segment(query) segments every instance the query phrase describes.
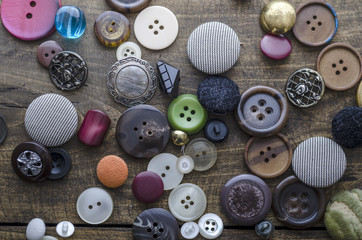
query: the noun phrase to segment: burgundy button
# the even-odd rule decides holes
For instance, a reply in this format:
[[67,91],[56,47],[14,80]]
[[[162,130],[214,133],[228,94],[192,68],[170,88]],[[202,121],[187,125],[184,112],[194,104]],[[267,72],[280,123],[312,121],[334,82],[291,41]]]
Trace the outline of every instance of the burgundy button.
[[49,67],[51,61],[54,56],[63,50],[59,43],[58,43],[54,41],[50,40],[42,43],[38,48],[37,52],[37,56],[39,63],[45,67]]
[[149,171],[145,171],[138,174],[134,179],[132,183],[132,190],[135,197],[140,201],[144,203],[152,203],[156,201],[162,196],[164,188],[163,182],[160,176],[157,174],[153,172]]
[[87,113],[79,130],[78,135],[79,140],[83,142],[84,144],[92,146],[99,146],[102,142],[111,122],[110,118],[103,112],[98,110],[89,110]]
[[288,57],[292,50],[292,45],[288,38],[282,35],[277,36],[269,34],[266,34],[262,39],[260,43],[260,47],[263,54],[270,58],[275,59],[283,59],[287,57]]

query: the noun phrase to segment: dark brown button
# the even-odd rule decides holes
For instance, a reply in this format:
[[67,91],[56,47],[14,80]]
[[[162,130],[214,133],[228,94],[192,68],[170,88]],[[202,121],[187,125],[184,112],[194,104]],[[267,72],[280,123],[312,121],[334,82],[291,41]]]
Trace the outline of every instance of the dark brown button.
[[150,158],[161,152],[165,147],[169,139],[169,132],[170,128],[167,119],[163,113],[153,106],[147,105],[139,105],[127,109],[121,116],[118,121],[116,128],[116,136],[119,144],[127,154],[136,158]]
[[241,128],[248,134],[253,136],[264,137],[274,135],[280,131],[286,123],[289,115],[289,107],[285,98],[280,92],[272,88],[264,86],[256,86],[250,88],[243,93],[240,99],[236,114],[236,118]]
[[340,91],[346,90],[353,87],[360,79],[362,74],[362,60],[360,55],[358,51],[349,44],[341,43],[335,43],[328,46],[322,50],[318,57],[317,64],[317,70],[322,76],[324,80],[327,87],[333,90]]
[[94,29],[95,34],[99,41],[106,46],[114,47],[118,46],[127,40],[130,34],[130,24],[127,18],[123,15],[117,12],[111,11],[107,11],[98,16],[95,22]]
[[144,8],[152,1],[150,0],[106,0],[106,1],[111,7],[120,12],[125,13],[132,13],[141,11]]
[[279,183],[273,192],[273,211],[277,218],[284,224],[291,228],[298,229],[304,229],[310,227],[321,219],[325,210],[326,204],[326,197],[323,190],[316,188],[312,188],[303,184],[295,176],[290,176]]
[[334,36],[337,31],[338,27],[338,19],[335,11],[331,5],[320,0],[312,0],[302,4],[302,5],[297,8],[296,13],[297,15],[295,24],[293,30],[295,37],[301,42],[307,45],[312,46],[319,46],[328,43]]
[[6,123],[5,117],[1,114],[0,115],[0,144],[5,140],[8,132],[8,129]]
[[248,142],[245,148],[244,156],[246,164],[253,173],[261,177],[266,178],[271,178],[276,177],[284,173],[289,167],[291,163],[293,151],[291,146],[285,136],[279,133],[279,134],[270,137],[264,138],[252,137]]
[[38,47],[37,54],[37,58],[40,64],[44,66],[45,67],[49,67],[51,61],[54,56],[63,50],[59,43],[58,43],[54,41],[50,40],[45,42],[44,42]]

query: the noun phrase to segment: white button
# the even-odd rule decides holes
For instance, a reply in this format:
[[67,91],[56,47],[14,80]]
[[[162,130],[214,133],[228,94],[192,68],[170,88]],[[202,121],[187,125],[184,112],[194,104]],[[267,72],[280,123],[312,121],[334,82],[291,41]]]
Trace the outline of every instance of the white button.
[[44,236],[44,237],[39,240],[59,240],[57,238],[50,236]]
[[198,171],[205,171],[211,168],[215,163],[217,159],[217,150],[214,144],[206,139],[204,138],[198,138],[193,140],[187,145],[187,146],[185,150],[185,154],[190,156],[194,161],[194,169]]
[[86,190],[82,192],[78,198],[77,203],[77,211],[80,218],[84,221],[90,224],[99,224],[105,222],[111,215],[113,211],[113,201],[110,195],[106,191],[102,189],[97,187],[86,189]]
[[43,220],[39,218],[33,218],[28,224],[26,230],[26,238],[29,240],[38,240],[42,238],[45,234],[46,230],[46,228],[45,224]]
[[162,153],[153,157],[150,161],[147,168],[147,171],[151,171],[154,172],[160,176],[164,184],[164,190],[170,190],[174,188],[181,183],[182,180],[184,175],[177,170],[177,166],[176,165],[177,161],[177,157],[175,155],[168,153]]
[[183,224],[181,228],[181,234],[183,238],[188,239],[192,239],[196,238],[199,233],[199,225],[194,222],[187,222]]
[[69,237],[73,234],[75,229],[73,224],[71,222],[67,221],[63,221],[59,223],[58,223],[56,227],[56,231],[58,235],[65,238]]
[[217,215],[213,213],[207,213],[200,218],[198,224],[200,229],[200,233],[204,238],[209,239],[214,239],[220,236],[223,231],[223,222],[221,218]]
[[190,173],[193,169],[194,167],[194,161],[191,157],[187,155],[183,155],[177,159],[177,167],[178,171],[184,174]]
[[120,45],[117,50],[116,55],[118,60],[120,60],[127,57],[135,57],[141,59],[142,53],[141,55],[141,50],[140,48],[136,43],[128,41]]
[[178,219],[182,221],[191,221],[195,220],[201,216],[204,212],[206,208],[207,204],[207,200],[205,194],[201,188],[194,184],[189,183],[185,183],[176,187],[170,194],[168,201],[169,208],[172,214]]
[[168,9],[164,7],[160,6],[152,6],[143,10],[137,17],[134,24],[134,29],[135,35],[138,41],[145,47],[154,50],[159,50],[164,49],[171,45],[177,37],[178,31],[178,22],[176,16]]

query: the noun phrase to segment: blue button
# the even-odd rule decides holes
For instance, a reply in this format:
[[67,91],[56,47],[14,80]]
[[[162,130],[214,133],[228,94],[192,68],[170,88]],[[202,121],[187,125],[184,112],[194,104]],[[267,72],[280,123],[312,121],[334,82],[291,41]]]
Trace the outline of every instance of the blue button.
[[86,26],[86,19],[84,14],[82,10],[81,11],[78,7],[72,6],[62,6],[58,11],[55,18],[55,26],[58,32],[63,36],[67,38],[74,39],[78,38],[82,36],[85,30]]

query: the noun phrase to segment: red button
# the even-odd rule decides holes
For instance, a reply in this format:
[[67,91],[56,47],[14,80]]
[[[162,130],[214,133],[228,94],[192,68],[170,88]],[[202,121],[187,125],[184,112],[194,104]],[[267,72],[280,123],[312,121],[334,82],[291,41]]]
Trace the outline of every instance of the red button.
[[102,111],[96,110],[89,110],[86,115],[78,133],[78,137],[80,141],[81,141],[85,144],[92,146],[99,146],[102,142],[111,122],[110,118],[104,113]]

